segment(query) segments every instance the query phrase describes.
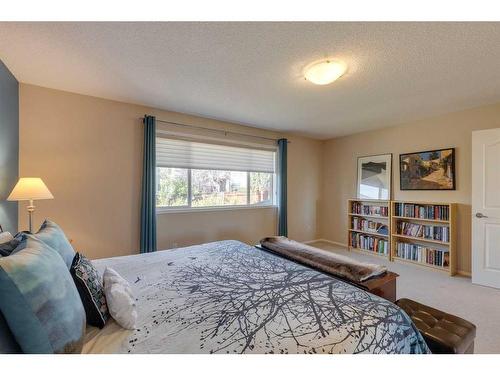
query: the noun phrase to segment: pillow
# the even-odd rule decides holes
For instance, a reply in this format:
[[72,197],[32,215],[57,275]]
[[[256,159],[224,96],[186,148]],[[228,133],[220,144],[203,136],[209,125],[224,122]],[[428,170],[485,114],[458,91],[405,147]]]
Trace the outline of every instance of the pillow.
[[49,246],[58,252],[63,259],[66,264],[68,269],[70,268],[75,254],[74,250],[61,228],[55,223],[48,220],[45,220],[40,229],[34,236],[40,240],[44,242]]
[[0,243],[0,257],[5,256],[3,257],[8,256],[12,254],[16,249],[20,243],[20,240],[14,238],[4,243]]
[[129,283],[114,270],[107,267],[104,272],[103,278],[104,282],[104,290],[110,314],[120,326],[126,329],[135,329],[136,325],[137,315],[135,300]]
[[86,257],[79,253],[77,253],[74,258],[70,270],[72,276],[84,307],[86,315],[87,323],[102,329],[109,318],[109,314],[105,297],[103,287],[99,273],[90,261]]
[[32,235],[25,235],[19,246],[23,246],[23,250],[9,256],[0,258],[0,310],[21,349],[24,353],[72,353],[81,352],[86,322],[84,309],[77,290],[66,265],[57,252]]
[[[18,246],[23,238],[24,232],[20,232],[16,234],[13,238],[9,232],[2,232],[0,235],[0,257],[4,256],[8,256],[22,249]],[[2,238],[6,240],[6,242],[2,241]]]
[[22,353],[20,348],[12,334],[4,318],[2,313],[0,311],[0,354],[13,354]]
[[0,243],[3,243],[11,241],[14,238],[10,232],[4,231],[6,232],[0,232]]

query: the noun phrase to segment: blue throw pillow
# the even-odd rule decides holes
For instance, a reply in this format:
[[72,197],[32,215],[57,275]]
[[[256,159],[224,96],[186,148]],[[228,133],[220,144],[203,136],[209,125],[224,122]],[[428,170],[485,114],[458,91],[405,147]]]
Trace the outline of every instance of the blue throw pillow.
[[39,239],[58,252],[63,259],[66,264],[68,269],[70,268],[75,254],[74,250],[61,228],[55,223],[46,219],[40,228],[40,229],[34,236]]
[[24,249],[7,257],[0,258],[0,310],[21,349],[24,353],[81,353],[86,322],[85,311],[74,283],[68,269],[58,253],[43,242],[31,235],[25,235],[20,245]]
[[17,354],[22,352],[19,346],[15,340],[4,318],[2,313],[0,311],[0,354]]

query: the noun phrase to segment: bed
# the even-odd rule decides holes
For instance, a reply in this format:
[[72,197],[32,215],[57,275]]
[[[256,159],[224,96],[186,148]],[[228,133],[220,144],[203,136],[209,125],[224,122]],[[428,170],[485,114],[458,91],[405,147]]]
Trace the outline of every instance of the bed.
[[122,329],[111,319],[102,330],[89,327],[86,336],[84,353],[327,353],[430,353],[418,331],[404,312],[394,304],[334,277],[260,249],[235,241],[220,241],[194,246],[145,254],[97,260],[93,263],[102,272],[107,266],[113,268],[129,281],[136,296],[139,316],[136,330],[130,331]]

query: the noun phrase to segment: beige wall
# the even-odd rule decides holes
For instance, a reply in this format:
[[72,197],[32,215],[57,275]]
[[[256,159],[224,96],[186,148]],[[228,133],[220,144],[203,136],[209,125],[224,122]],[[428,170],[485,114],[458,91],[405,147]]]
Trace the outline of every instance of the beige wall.
[[[323,184],[320,220],[320,237],[345,244],[347,240],[347,221],[346,217],[347,207],[347,199],[356,196],[356,179],[357,157],[372,154],[393,153],[393,199],[424,201],[453,202],[458,203],[458,269],[466,273],[471,271],[471,131],[476,130],[500,127],[500,104],[497,104],[445,115],[400,126],[362,133],[326,141],[323,146]],[[456,147],[456,165],[457,187],[456,191],[399,191],[399,154],[410,152],[444,148]]]
[[[500,104],[463,111],[395,127],[352,135],[323,142],[293,135],[271,132],[208,119],[28,85],[20,84],[20,176],[41,176],[55,195],[55,200],[37,202],[36,226],[47,216],[62,225],[78,249],[95,258],[137,253],[139,238],[140,189],[142,170],[142,133],[141,118],[146,112],[164,120],[245,132],[250,134],[274,137],[285,136],[292,141],[289,145],[288,193],[289,207],[289,237],[301,241],[323,238],[340,243],[346,243],[346,225],[347,199],[354,196],[356,191],[356,164],[357,156],[393,152],[393,199],[459,202],[458,229],[459,270],[470,272],[471,260],[470,239],[471,233],[471,132],[475,130],[500,127]],[[231,238],[253,243],[263,236],[276,233],[276,214],[274,208],[159,214],[158,219],[158,248],[168,248]],[[456,153],[457,191],[399,191],[398,157],[400,153],[455,146]],[[27,228],[26,203],[19,206],[19,229]]]
[[[138,253],[139,244],[140,189],[142,172],[142,132],[141,119],[146,112],[164,120],[238,131],[271,137],[286,136],[291,140],[289,147],[289,236],[300,241],[312,240],[318,237],[318,229],[316,209],[321,189],[321,142],[297,136],[280,134],[208,119],[44,88],[25,84],[20,84],[20,176],[37,176],[42,178],[55,196],[54,200],[36,202],[35,223],[37,227],[46,216],[62,226],[77,248],[92,258],[97,258]],[[159,214],[158,219],[158,248],[167,248],[230,238],[252,243],[266,235],[274,234],[276,226],[275,210],[271,208],[231,210],[230,211]],[[19,209],[19,230],[27,228],[26,204],[21,203]]]

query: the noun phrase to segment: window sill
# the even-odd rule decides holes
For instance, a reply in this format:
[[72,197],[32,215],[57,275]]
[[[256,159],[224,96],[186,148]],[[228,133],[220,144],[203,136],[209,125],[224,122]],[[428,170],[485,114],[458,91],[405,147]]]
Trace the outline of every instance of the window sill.
[[218,211],[232,211],[243,210],[266,209],[277,209],[276,205],[258,205],[254,206],[228,206],[212,207],[182,208],[156,208],[156,214],[158,215],[162,214],[183,213],[211,212]]

